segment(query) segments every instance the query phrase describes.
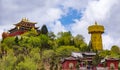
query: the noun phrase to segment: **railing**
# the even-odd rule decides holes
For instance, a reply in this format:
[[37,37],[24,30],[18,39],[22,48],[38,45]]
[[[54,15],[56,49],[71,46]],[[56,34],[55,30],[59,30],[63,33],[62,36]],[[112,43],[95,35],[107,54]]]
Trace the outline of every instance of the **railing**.
[[97,70],[108,70],[110,68],[106,67],[97,67],[96,66]]
[[[109,70],[109,68],[107,67],[96,67],[96,69],[88,69],[91,70]],[[80,67],[79,70],[88,70],[87,67]]]
[[87,70],[87,67],[80,67],[80,70]]

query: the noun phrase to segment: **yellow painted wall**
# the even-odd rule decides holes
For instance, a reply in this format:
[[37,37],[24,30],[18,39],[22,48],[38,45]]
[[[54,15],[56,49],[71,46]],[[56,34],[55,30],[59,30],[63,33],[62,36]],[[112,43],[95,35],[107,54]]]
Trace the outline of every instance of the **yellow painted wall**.
[[104,26],[100,25],[99,26],[96,22],[95,25],[89,26],[88,29],[89,34],[91,34],[91,38],[92,48],[94,50],[99,50],[97,51],[103,50],[102,39],[102,33],[104,33]]

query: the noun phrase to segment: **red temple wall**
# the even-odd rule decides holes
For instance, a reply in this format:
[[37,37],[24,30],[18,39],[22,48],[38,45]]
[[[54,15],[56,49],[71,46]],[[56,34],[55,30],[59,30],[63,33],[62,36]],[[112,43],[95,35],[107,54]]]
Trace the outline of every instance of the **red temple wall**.
[[63,70],[70,69],[69,66],[70,63],[73,63],[73,67],[72,70],[76,70],[76,68],[77,60],[64,60],[66,61],[62,63],[62,68]]
[[9,34],[10,38],[11,36],[15,36],[20,35],[24,33],[24,31],[15,31],[17,32],[15,32]]
[[110,70],[110,64],[113,63],[115,67],[115,69],[118,69],[118,64],[120,63],[116,60],[107,60],[106,63],[107,63],[107,67],[109,67],[109,70]]

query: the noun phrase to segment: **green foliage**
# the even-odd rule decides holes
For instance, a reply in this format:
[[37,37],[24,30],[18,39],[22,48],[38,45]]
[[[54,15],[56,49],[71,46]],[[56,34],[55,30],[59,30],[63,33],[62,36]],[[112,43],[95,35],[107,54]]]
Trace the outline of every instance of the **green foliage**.
[[7,37],[9,38],[5,38],[3,41],[3,43],[4,43],[8,46],[10,47],[8,48],[12,48],[12,46],[16,44],[15,41],[15,37]]
[[72,36],[70,32],[59,32],[57,38],[58,36],[57,42],[59,46],[66,45],[70,45],[71,43]]
[[17,59],[18,58],[14,57],[12,50],[9,50],[9,55],[5,56],[4,55],[2,59],[0,59],[0,70],[14,70],[15,68],[15,63]]
[[[120,52],[119,53],[120,50],[118,46],[114,45],[113,47],[112,45],[111,52],[119,54]],[[117,53],[117,51],[118,51],[118,52]]]
[[114,58],[120,58],[120,50],[118,46],[114,45],[115,46],[112,46],[111,50],[104,50],[99,53],[99,56],[109,58],[107,57]]
[[37,31],[33,29],[31,29],[31,30],[23,34],[22,36],[28,36],[26,37],[37,36],[38,35]]
[[79,49],[73,46],[62,46],[56,49],[56,54],[61,57],[66,57],[71,55],[71,52],[79,52]]
[[78,34],[78,36],[77,34],[74,38],[74,43],[76,47],[79,47],[83,42],[84,44],[84,37],[83,36]]
[[41,29],[41,33],[47,35],[48,31],[47,27],[45,26],[47,25],[43,25]]
[[84,37],[83,36],[78,34],[79,35],[76,35],[73,39],[75,47],[79,48],[80,51],[84,52],[89,51],[89,47],[87,45],[84,41]]
[[25,60],[20,62],[20,64],[19,62],[16,68],[18,70],[37,70],[37,67],[35,62],[28,57],[25,57]]
[[103,57],[100,57],[97,53],[96,56],[95,55],[92,61],[94,62],[92,64],[95,66],[97,66],[100,62],[102,58]]
[[28,44],[29,44],[33,47],[40,47],[41,45],[41,39],[38,37],[33,37],[33,36],[28,39]]
[[15,39],[15,43],[18,44],[19,40],[18,36],[16,36]]
[[45,50],[43,53],[43,59],[47,59],[48,60],[54,56],[55,54],[56,53],[52,50]]
[[36,63],[38,63],[41,59],[40,60],[39,48],[33,48],[30,52],[30,54],[29,55],[32,60]]
[[39,36],[40,41],[41,39],[41,43],[39,44],[41,44],[41,48],[44,49],[49,48],[48,43],[49,37],[43,34],[42,34],[40,35]]
[[7,51],[9,49],[7,45],[4,43],[2,43],[0,47],[1,51],[2,52]]
[[110,54],[111,57],[120,58],[120,50],[118,46],[114,45],[113,47],[112,45],[111,52],[111,56]]
[[79,51],[85,52],[89,51],[89,48],[86,43],[82,43],[79,48],[81,50]]
[[104,57],[110,56],[111,52],[108,50],[104,50],[100,52],[99,55],[99,56]]
[[58,34],[58,39],[56,40],[58,44],[58,46],[62,46],[67,45],[65,46],[70,45],[71,45],[76,47],[80,49],[79,50],[84,52],[85,51],[89,51],[89,49],[87,45],[84,41],[84,37],[81,35],[79,35],[79,34],[74,37],[72,35],[70,32],[61,32],[59,33]]
[[49,32],[48,35],[51,40],[54,40],[56,36],[53,32]]

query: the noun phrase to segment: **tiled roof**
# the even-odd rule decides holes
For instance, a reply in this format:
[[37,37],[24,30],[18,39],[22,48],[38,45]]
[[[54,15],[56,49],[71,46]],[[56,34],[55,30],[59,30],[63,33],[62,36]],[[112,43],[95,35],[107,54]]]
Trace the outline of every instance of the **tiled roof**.
[[83,58],[83,57],[82,53],[74,52],[72,52],[71,56],[76,57]]

